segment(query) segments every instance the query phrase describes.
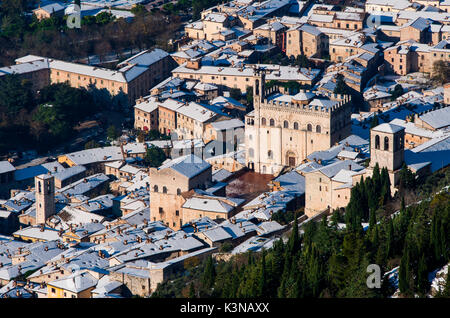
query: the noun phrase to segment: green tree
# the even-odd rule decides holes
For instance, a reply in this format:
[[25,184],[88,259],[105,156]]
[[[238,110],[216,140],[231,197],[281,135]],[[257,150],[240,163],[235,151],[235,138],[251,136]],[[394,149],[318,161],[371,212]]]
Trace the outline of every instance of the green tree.
[[377,115],[375,114],[374,114],[371,121],[370,126],[371,129],[379,125],[379,120]]
[[432,80],[442,85],[442,84],[446,83],[450,81],[450,64],[448,61],[438,60],[433,63],[432,74]]
[[0,91],[0,113],[4,113],[8,116],[16,116],[19,111],[23,110],[29,110],[33,108],[35,102],[33,96],[31,89],[31,82],[27,81],[23,81],[15,74],[3,76],[1,80]]
[[117,139],[120,136],[119,133],[118,129],[113,125],[110,125],[107,130],[107,135],[108,139],[113,140]]
[[231,88],[229,92],[230,93],[230,97],[234,99],[239,101],[241,99],[242,95],[242,93],[240,89],[236,88]]
[[140,4],[136,4],[138,5],[133,6],[131,10],[132,13],[136,15],[143,15],[147,13],[149,13],[148,12],[144,5]]
[[291,234],[288,241],[287,245],[289,253],[291,255],[296,253],[300,248],[300,239],[299,235],[298,226],[297,216],[295,216],[292,228]]
[[417,288],[418,292],[422,295],[425,295],[427,291],[429,286],[428,279],[428,271],[425,258],[425,254],[422,254],[418,264],[417,279]]
[[233,250],[233,246],[230,242],[226,242],[221,245],[219,251],[220,249],[220,252],[226,253],[231,251]]
[[297,55],[296,62],[299,67],[306,68],[311,66],[311,62],[308,59],[304,54]]
[[107,11],[103,11],[95,16],[95,20],[96,24],[100,25],[104,25],[109,23],[115,20],[115,19],[114,15]]
[[410,260],[411,262],[410,255],[410,249],[408,244],[406,244],[403,250],[403,257],[402,255],[399,271],[399,287],[400,291],[403,295],[408,296],[412,295],[413,291],[412,280],[413,280],[412,275],[412,270]]
[[345,82],[344,77],[342,74],[338,74],[336,78],[336,86],[333,93],[338,94],[344,94],[349,95],[351,94],[351,90]]
[[144,161],[148,166],[153,167],[158,167],[166,160],[166,156],[164,152],[161,148],[154,146],[150,146],[147,150],[146,154],[144,158]]
[[416,178],[414,173],[407,167],[405,163],[403,163],[399,176],[399,192],[402,193],[407,190],[411,190],[415,189],[416,185]]
[[203,287],[210,289],[214,284],[216,276],[215,268],[212,257],[210,255],[206,260],[206,262],[202,280]]
[[267,286],[267,282],[266,263],[266,253],[265,249],[263,249],[262,254],[260,266],[260,276],[258,280],[258,297],[266,297]]
[[402,86],[399,84],[397,84],[394,88],[393,92],[392,93],[391,100],[394,100],[402,95],[403,95],[404,91]]

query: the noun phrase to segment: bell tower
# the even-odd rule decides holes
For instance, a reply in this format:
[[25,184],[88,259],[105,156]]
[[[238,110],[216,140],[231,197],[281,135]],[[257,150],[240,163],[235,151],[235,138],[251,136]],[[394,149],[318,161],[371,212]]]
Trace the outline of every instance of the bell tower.
[[371,154],[370,163],[370,167],[374,168],[377,162],[380,168],[386,167],[389,172],[393,172],[401,168],[404,161],[404,143],[405,127],[387,123],[384,123],[373,128],[371,131],[370,156]]
[[256,154],[254,165],[255,170],[259,172],[261,167],[260,166],[261,161],[260,148],[260,141],[261,115],[260,111],[261,105],[264,101],[265,95],[265,74],[264,70],[256,67],[254,70],[254,74],[255,78],[253,89],[253,101],[255,124],[255,145],[254,143],[255,149],[255,156]]
[[265,96],[265,71],[261,69],[257,68],[254,69],[255,79],[256,77],[254,84],[253,89],[254,109],[259,108],[260,102],[261,104],[264,100]]
[[54,177],[49,174],[43,174],[35,177],[35,187],[36,209],[36,224],[45,224],[46,220],[51,216],[55,214],[55,200],[54,202],[55,194],[55,190]]

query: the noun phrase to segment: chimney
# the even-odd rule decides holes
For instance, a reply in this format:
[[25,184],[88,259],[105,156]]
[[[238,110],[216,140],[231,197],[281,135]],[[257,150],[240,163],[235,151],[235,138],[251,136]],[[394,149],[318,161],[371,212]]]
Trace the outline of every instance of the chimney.
[[352,172],[352,167],[350,163],[348,166],[350,172],[351,170]]

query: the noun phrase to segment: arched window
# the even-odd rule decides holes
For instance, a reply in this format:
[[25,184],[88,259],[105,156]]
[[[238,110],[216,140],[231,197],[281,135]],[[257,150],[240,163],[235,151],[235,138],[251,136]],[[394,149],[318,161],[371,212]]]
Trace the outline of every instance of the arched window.
[[404,148],[404,142],[402,136],[398,136],[397,141],[395,147],[395,149],[396,151],[401,149]]
[[167,190],[166,186],[163,186],[163,193],[167,193]]
[[307,126],[307,131],[311,131],[310,132],[312,131],[312,126],[313,125],[309,124]]
[[384,139],[384,150],[389,150],[389,138],[386,136]]
[[299,128],[299,126],[297,122],[294,122],[294,126],[293,124],[294,130],[298,130]]
[[153,190],[154,192],[158,192],[158,186],[156,185],[154,185]]
[[177,195],[181,195],[181,189],[177,188]]
[[380,139],[379,135],[376,135],[375,138],[375,149],[380,149]]
[[275,122],[274,119],[270,119],[270,126],[275,126]]
[[261,119],[261,125],[264,126],[266,125],[266,120],[263,116]]
[[322,126],[318,125],[316,127],[316,133],[321,133],[321,127]]
[[273,153],[270,149],[268,152],[268,159],[273,159]]
[[248,152],[249,156],[249,157],[253,158],[254,156],[254,152],[253,148],[249,148]]
[[285,128],[289,128],[289,124],[288,121],[284,121],[283,123],[283,127]]

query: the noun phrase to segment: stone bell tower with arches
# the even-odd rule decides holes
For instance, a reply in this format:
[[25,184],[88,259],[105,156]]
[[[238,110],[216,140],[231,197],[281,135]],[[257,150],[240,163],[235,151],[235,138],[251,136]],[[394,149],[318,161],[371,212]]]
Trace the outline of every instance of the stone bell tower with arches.
[[402,166],[404,161],[404,143],[405,129],[404,127],[388,123],[383,123],[371,129],[370,140],[370,159],[369,170],[373,170],[374,166],[378,163],[380,169],[386,167],[389,173],[392,187],[398,184],[398,173]]
[[51,216],[55,214],[55,190],[54,177],[49,174],[43,174],[35,177],[35,187],[36,209],[36,224],[45,224],[46,220]]

